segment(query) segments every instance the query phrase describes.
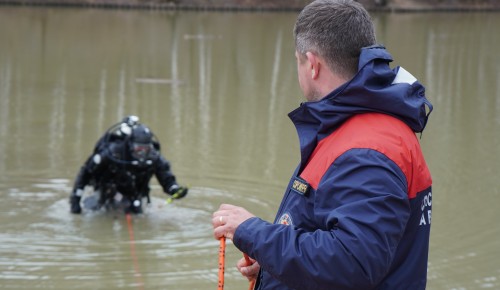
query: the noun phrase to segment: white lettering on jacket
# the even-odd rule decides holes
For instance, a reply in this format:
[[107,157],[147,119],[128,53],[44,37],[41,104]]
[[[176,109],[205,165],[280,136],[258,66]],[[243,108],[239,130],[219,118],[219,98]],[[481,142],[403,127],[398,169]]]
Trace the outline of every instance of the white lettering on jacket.
[[426,225],[430,225],[431,223],[431,216],[432,196],[432,192],[430,192],[422,198],[421,211],[421,216],[419,226]]

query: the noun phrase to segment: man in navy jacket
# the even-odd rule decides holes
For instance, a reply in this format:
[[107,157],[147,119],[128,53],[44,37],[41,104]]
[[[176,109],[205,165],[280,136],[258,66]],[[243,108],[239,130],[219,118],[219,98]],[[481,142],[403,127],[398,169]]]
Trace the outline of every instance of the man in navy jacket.
[[349,0],[317,0],[305,7],[298,17],[294,30],[299,84],[307,101],[288,115],[296,126],[300,142],[301,160],[289,183],[273,224],[254,216],[246,209],[224,203],[213,215],[214,238],[228,237],[243,252],[251,257],[250,264],[241,259],[237,266],[240,272],[250,280],[256,280],[255,289],[406,289],[425,289],[431,218],[432,192],[432,179],[422,153],[416,134],[424,130],[432,105],[425,97],[424,88],[411,74],[401,67],[390,68],[391,57],[384,47],[376,44],[373,24],[367,12],[359,3]]

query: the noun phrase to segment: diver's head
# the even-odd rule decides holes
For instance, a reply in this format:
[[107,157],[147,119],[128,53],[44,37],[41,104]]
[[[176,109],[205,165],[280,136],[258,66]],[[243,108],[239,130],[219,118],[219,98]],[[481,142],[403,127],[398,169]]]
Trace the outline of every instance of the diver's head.
[[149,128],[141,124],[135,124],[132,128],[130,139],[130,146],[131,154],[132,158],[140,162],[144,162],[149,156],[151,151],[154,150],[153,141],[153,135]]

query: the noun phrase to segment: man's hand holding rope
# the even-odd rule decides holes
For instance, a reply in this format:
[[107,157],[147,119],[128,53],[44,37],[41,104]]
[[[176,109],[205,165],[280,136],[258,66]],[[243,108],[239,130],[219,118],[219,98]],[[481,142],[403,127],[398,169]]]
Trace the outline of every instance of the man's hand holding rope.
[[[217,211],[213,213],[212,222],[214,230],[214,237],[218,240],[225,237],[232,240],[237,227],[246,220],[255,216],[244,208],[228,204],[222,204]],[[258,262],[250,258],[242,258],[237,264],[237,268],[243,276],[244,276],[250,281],[254,281],[260,268]]]

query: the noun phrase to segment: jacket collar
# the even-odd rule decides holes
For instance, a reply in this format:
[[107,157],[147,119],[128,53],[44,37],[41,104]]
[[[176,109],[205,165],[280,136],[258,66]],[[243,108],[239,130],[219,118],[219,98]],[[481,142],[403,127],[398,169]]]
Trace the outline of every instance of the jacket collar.
[[298,133],[301,151],[302,167],[320,140],[327,136],[337,128],[346,120],[355,114],[370,112],[384,113],[395,117],[403,121],[415,132],[423,132],[433,106],[425,97],[425,88],[409,73],[400,67],[390,68],[389,64],[393,59],[383,46],[375,45],[361,49],[357,74],[350,80],[330,93],[319,101],[305,102],[297,109],[288,114],[295,125]]

